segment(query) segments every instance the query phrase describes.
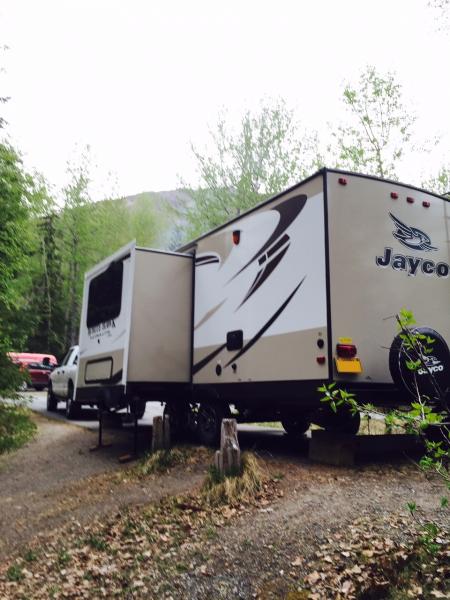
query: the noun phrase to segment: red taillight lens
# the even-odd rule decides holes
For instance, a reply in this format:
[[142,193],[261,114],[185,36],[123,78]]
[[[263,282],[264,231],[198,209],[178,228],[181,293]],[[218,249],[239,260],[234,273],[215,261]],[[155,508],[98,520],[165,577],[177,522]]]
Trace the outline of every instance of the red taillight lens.
[[235,230],[232,232],[232,236],[233,242],[236,246],[237,245],[240,243],[240,230]]
[[428,201],[423,201],[422,204],[425,208],[429,208],[430,206],[430,202]]
[[326,360],[326,357],[324,356],[318,356],[317,355],[316,360],[319,365],[321,365],[325,364]]
[[409,203],[411,204],[415,202],[413,201],[415,201],[413,197],[407,197],[406,199],[408,204]]
[[398,193],[394,192],[390,192],[392,193],[390,195],[392,199],[398,199]]
[[336,349],[337,356],[341,358],[347,358],[347,359],[355,357],[357,353],[357,349],[355,345],[351,344],[337,344]]
[[347,185],[347,179],[343,177],[340,177],[338,180],[338,181],[340,185],[345,185],[343,186]]

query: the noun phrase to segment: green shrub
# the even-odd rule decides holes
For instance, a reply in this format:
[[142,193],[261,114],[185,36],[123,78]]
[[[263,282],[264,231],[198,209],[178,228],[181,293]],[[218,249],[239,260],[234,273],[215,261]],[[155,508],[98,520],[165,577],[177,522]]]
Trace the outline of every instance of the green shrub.
[[7,404],[0,401],[0,454],[9,451],[19,448],[29,441],[34,435],[36,431],[36,426],[30,418],[30,410],[19,404]]

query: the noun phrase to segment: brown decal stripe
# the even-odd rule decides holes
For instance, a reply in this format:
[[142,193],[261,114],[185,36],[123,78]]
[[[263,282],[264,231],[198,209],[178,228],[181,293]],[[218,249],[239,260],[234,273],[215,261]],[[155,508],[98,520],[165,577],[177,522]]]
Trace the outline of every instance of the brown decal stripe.
[[215,349],[215,350],[193,366],[192,369],[192,374],[194,375],[213,359],[226,347],[226,343]]
[[306,275],[300,282],[289,296],[280,307],[269,320],[257,333],[254,337],[249,340],[249,342],[223,367],[225,368],[237,360],[251,348],[263,335],[277,319],[282,313],[303,283],[306,278]]

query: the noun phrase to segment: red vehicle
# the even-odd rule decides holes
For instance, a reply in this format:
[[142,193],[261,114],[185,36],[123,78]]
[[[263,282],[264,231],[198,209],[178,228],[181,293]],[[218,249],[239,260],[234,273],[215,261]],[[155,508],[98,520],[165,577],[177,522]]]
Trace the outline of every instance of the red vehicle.
[[[27,370],[29,374],[32,386],[38,391],[43,390],[48,384],[50,375],[53,369],[57,366],[58,362],[55,356],[50,354],[32,353],[17,353],[11,352],[7,354],[11,360],[22,368]],[[24,382],[24,387],[26,390],[26,385]]]

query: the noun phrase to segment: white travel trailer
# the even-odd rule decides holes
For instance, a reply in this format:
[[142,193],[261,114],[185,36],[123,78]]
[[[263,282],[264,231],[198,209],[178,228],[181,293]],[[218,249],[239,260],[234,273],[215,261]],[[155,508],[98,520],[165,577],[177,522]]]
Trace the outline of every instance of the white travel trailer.
[[[239,421],[281,420],[288,432],[302,432],[312,422],[347,431],[357,430],[358,421],[346,413],[327,415],[316,388],[324,382],[335,381],[361,398],[384,406],[403,403],[410,383],[396,334],[395,314],[405,306],[413,311],[419,325],[436,340],[429,363],[444,390],[447,386],[450,358],[446,340],[450,340],[449,298],[450,294],[449,206],[445,198],[400,183],[339,171],[325,169],[181,248],[178,254],[169,254],[163,265],[157,261],[165,254],[147,253],[154,257],[126,280],[127,267],[123,269],[122,301],[124,306],[136,302],[136,294],[153,290],[152,304],[147,306],[145,320],[136,311],[134,329],[151,342],[145,352],[147,364],[154,364],[151,378],[144,380],[145,372],[140,373],[141,400],[163,400],[174,424],[181,427],[192,416],[203,442],[215,440],[222,420],[233,409]],[[91,375],[87,364],[96,364],[96,326],[102,334],[112,317],[103,314],[96,298],[90,298],[89,281],[112,264],[110,258],[88,274],[81,328],[81,358],[87,370],[80,369],[78,389],[110,394],[116,371],[109,368],[100,375]],[[134,336],[125,317],[120,330],[130,341],[130,350],[124,342],[120,396],[129,400],[139,392],[129,375],[143,356],[131,350]],[[170,357],[160,355],[159,346],[167,336],[182,368],[178,373],[181,386],[174,388],[168,374]],[[178,323],[167,317],[167,312],[184,315]],[[98,316],[89,322],[88,304]],[[89,349],[84,357],[83,340],[89,339]]]

